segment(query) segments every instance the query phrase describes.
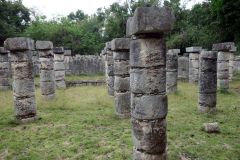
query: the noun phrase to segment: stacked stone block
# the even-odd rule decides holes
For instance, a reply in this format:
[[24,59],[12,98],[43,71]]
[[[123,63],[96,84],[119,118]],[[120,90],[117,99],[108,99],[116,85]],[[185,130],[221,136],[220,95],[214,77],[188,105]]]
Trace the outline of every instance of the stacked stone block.
[[163,37],[163,32],[172,30],[174,27],[174,23],[175,19],[173,10],[169,8],[165,7],[160,8],[156,7],[140,7],[135,10],[134,16],[129,18],[127,22],[127,36],[132,38],[130,45],[130,77],[131,99],[131,112],[132,120],[131,118],[133,140],[134,144],[133,153],[133,160],[139,160],[146,159],[150,160],[157,159],[165,160],[167,158],[166,153],[167,136],[166,131],[167,124],[166,119],[168,108],[166,90],[166,43]]
[[177,89],[178,72],[178,53],[180,53],[180,49],[170,49],[172,50],[168,50],[167,54],[166,71],[166,92],[169,93],[173,93],[178,90]]
[[52,48],[53,50],[53,43],[49,41],[37,41],[36,44],[36,49],[40,50],[39,51],[40,63],[41,63],[40,68],[40,82],[41,94],[41,98],[45,100],[50,100],[55,99],[56,96],[55,91],[55,86],[54,71],[54,67],[53,62],[54,58]]
[[0,47],[0,90],[8,90],[12,89],[10,87],[10,69],[9,69],[10,67],[8,57],[8,51],[5,50],[4,47]]
[[234,55],[231,51],[229,54],[229,81],[230,83],[233,79],[233,63]]
[[183,80],[188,79],[189,77],[189,57],[187,56],[181,56],[183,57],[179,57],[178,60],[178,79]]
[[39,77],[39,71],[40,73],[39,69],[39,65],[38,56],[38,52],[36,51],[32,51],[33,57],[32,59],[33,61],[34,75],[38,75]]
[[54,58],[54,64],[55,78],[56,88],[66,88],[65,76],[65,72],[64,55],[64,48],[62,47],[55,47],[53,48]]
[[216,112],[216,103],[217,97],[216,93],[217,89],[217,52],[215,51],[202,51],[199,58],[200,73],[199,76],[199,84],[198,105],[198,111],[206,113],[207,112]]
[[129,73],[130,67],[129,62],[130,38],[117,38],[112,40],[111,45],[111,50],[113,50],[114,68],[114,76],[115,74],[114,81],[114,86],[115,94],[114,92],[115,100],[115,114],[120,118],[129,118],[131,117],[130,96],[130,77]]
[[240,56],[235,56],[234,58],[233,67],[233,71],[240,73]]
[[32,52],[35,48],[34,44],[34,40],[29,39],[29,38],[22,37],[18,37],[16,38],[9,38],[5,41],[4,42],[4,47],[6,50],[10,50],[11,54],[12,67],[13,73],[13,87],[14,103],[14,107],[15,115],[18,120],[18,124],[22,124],[30,122],[32,122],[37,119],[36,101],[35,94],[34,73],[33,71]]
[[188,47],[187,49],[186,47],[186,52],[190,53],[189,54],[189,83],[192,84],[196,84],[198,83],[199,73],[199,54],[202,50],[202,47]]
[[107,52],[106,50],[107,56],[107,77],[106,81],[107,79],[108,95],[110,96],[114,96],[114,68],[113,63],[114,65],[113,55],[113,51],[111,49],[111,42],[107,42],[106,45]]
[[71,61],[70,63],[71,55],[71,50],[65,50],[64,53],[64,60],[65,70],[65,74],[66,76],[70,76],[71,74],[71,70],[70,65]]
[[230,51],[234,51],[236,50],[235,43],[231,42],[227,42],[223,43],[213,44],[212,49],[212,50],[217,51],[218,51],[217,66],[217,86],[218,90],[228,90],[229,86],[229,63]]

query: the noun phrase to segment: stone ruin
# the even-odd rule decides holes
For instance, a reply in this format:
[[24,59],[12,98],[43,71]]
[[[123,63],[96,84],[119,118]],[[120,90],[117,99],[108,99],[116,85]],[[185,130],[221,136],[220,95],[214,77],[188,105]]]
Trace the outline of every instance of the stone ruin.
[[10,87],[10,75],[9,64],[8,55],[8,51],[5,50],[4,47],[0,47],[0,90],[8,90],[12,89]]
[[129,62],[130,38],[116,38],[111,41],[111,50],[113,50],[114,68],[114,88],[115,94],[114,92],[115,100],[115,114],[120,118],[130,118],[131,116],[130,97],[131,97],[130,92],[130,76],[129,72],[130,68]]
[[65,70],[65,74],[66,76],[70,76],[71,74],[71,66],[70,68],[71,64],[70,66],[71,60],[70,61],[71,57],[71,50],[65,50],[64,53],[64,60]]
[[202,51],[199,57],[199,61],[200,70],[199,77],[199,81],[198,85],[199,85],[198,104],[198,111],[206,113],[209,112],[216,112],[216,107],[217,93],[216,95],[217,87],[217,52],[215,51]]
[[183,80],[188,79],[189,77],[189,58],[186,54],[183,56],[178,58],[178,79]]
[[34,76],[33,67],[32,54],[32,50],[35,50],[34,42],[35,41],[28,38],[22,37],[19,37],[15,38],[9,38],[4,41],[4,47],[6,50],[10,50],[11,54],[12,67],[13,75],[13,83],[14,107],[15,115],[18,120],[17,124],[22,124],[26,123],[31,122],[37,119],[36,101],[35,94]]
[[199,55],[202,50],[202,47],[188,47],[187,49],[186,47],[186,52],[190,53],[189,54],[189,83],[192,84],[198,84],[199,74]]
[[213,44],[212,49],[212,50],[217,51],[218,51],[217,64],[217,84],[218,90],[228,90],[229,86],[229,64],[230,52],[232,51],[236,51],[236,48],[234,43],[232,42],[227,42],[223,43]]
[[62,47],[55,47],[53,48],[54,58],[54,66],[55,80],[56,88],[66,88],[65,77],[65,71],[64,54],[64,48]]
[[45,100],[50,100],[55,99],[56,96],[55,91],[55,81],[54,74],[55,76],[54,69],[53,61],[54,61],[53,53],[52,48],[53,50],[53,43],[49,41],[37,41],[36,44],[36,49],[38,49],[39,50],[40,62],[41,63],[40,68],[40,82],[41,94],[41,98]]
[[166,69],[166,92],[169,93],[173,93],[178,90],[177,89],[178,72],[178,53],[180,53],[180,49],[170,49],[172,50],[168,50],[167,54]]
[[107,54],[107,76],[106,80],[108,89],[108,95],[110,96],[114,96],[114,70],[113,66],[114,68],[113,63],[114,65],[113,56],[113,51],[111,49],[111,42],[107,42],[106,44]]
[[131,98],[131,118],[133,141],[134,142],[133,155],[133,160],[146,159],[166,159],[166,148],[167,142],[166,125],[166,118],[168,109],[166,90],[166,43],[163,37],[163,32],[173,30],[175,18],[173,10],[167,7],[140,7],[135,10],[134,16],[129,18],[127,22],[127,30],[126,28],[127,37],[131,37],[132,39],[130,43],[130,76]]

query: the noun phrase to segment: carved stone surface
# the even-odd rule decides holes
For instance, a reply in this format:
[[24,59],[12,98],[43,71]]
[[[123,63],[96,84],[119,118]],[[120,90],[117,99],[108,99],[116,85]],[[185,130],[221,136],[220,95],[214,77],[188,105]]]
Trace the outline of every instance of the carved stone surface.
[[8,58],[8,51],[5,50],[4,47],[0,47],[0,90],[10,90],[10,66]]

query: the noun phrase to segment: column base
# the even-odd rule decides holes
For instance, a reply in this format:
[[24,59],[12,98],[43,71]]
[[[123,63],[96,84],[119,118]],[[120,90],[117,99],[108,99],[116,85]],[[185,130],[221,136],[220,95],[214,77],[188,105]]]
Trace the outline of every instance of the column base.
[[149,154],[144,152],[138,151],[134,146],[133,151],[133,160],[167,160],[167,155],[166,151],[163,153],[159,155],[158,154],[154,155],[155,154]]
[[18,119],[20,120],[16,123],[20,125],[23,124],[31,123],[38,119],[38,117],[36,116],[34,117],[33,117],[22,119]]
[[200,105],[198,105],[198,111],[202,113],[208,113],[209,112],[216,113],[216,107],[208,107]]
[[115,112],[115,114],[118,118],[123,119],[130,119],[131,117],[131,113],[120,114]]
[[56,94],[54,93],[55,94],[47,95],[41,95],[41,99],[44,100],[45,100],[47,101],[52,100],[56,98]]

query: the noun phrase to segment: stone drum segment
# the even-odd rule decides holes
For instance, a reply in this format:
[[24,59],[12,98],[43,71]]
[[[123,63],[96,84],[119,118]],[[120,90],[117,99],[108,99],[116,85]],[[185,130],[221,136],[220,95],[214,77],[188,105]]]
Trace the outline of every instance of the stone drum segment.
[[41,94],[41,98],[45,100],[50,100],[55,99],[56,96],[55,91],[55,85],[54,72],[53,59],[54,61],[53,53],[52,48],[53,50],[53,43],[49,41],[37,41],[36,44],[36,49],[40,50],[39,51],[40,63],[41,63],[40,68],[40,82]]
[[113,50],[114,68],[114,88],[115,94],[114,92],[115,98],[115,113],[117,117],[122,118],[129,118],[131,117],[130,96],[130,77],[129,73],[130,67],[129,62],[130,38],[116,38],[111,41],[111,50]]
[[141,160],[145,159],[150,160],[160,159],[163,160],[167,159],[166,153],[167,137],[166,130],[167,126],[166,119],[168,108],[166,89],[166,43],[163,37],[163,32],[173,30],[175,18],[173,10],[167,7],[140,7],[135,10],[134,16],[129,18],[127,22],[127,30],[126,28],[127,37],[131,37],[132,39],[130,43],[130,77],[131,99],[131,119],[133,142],[134,142],[133,155],[133,160]]
[[186,47],[186,52],[190,53],[189,54],[189,83],[192,84],[196,84],[198,83],[199,73],[199,54],[202,50],[202,47],[188,47],[187,49]]
[[64,48],[62,47],[55,47],[53,48],[54,58],[54,66],[55,76],[56,88],[66,88],[65,76],[65,72],[64,55]]
[[8,55],[8,51],[5,50],[4,47],[0,47],[0,90],[8,90],[12,89],[10,87],[10,69],[9,69],[10,67]]
[[199,58],[199,64],[200,68],[199,81],[198,85],[199,85],[198,104],[198,111],[206,113],[207,112],[211,112],[215,113],[216,111],[216,103],[217,97],[216,93],[217,89],[217,52],[215,51],[202,51]]
[[189,77],[189,57],[187,56],[181,56],[183,57],[179,57],[178,60],[178,79],[183,80],[188,79]]
[[178,90],[177,89],[178,72],[178,53],[180,53],[180,49],[170,49],[172,50],[168,50],[167,54],[166,71],[166,92],[169,93],[173,93]]
[[106,50],[107,56],[107,78],[106,80],[108,88],[108,95],[112,97],[114,96],[114,68],[113,63],[114,65],[113,55],[113,51],[111,49],[111,42],[107,42],[106,45],[107,52]]
[[32,122],[37,119],[37,114],[36,103],[35,92],[34,75],[33,68],[32,55],[32,51],[30,50],[35,50],[34,42],[35,41],[28,38],[22,37],[19,37],[15,38],[8,38],[8,39],[4,41],[4,47],[6,50],[10,50],[11,54],[12,67],[13,75],[13,87],[14,103],[14,107],[15,115],[18,120],[17,124],[24,124],[30,122]]
[[230,51],[236,51],[235,43],[233,42],[227,42],[223,43],[213,44],[212,49],[212,50],[217,51],[218,51],[217,64],[217,86],[218,90],[222,90],[227,91],[229,87],[229,65]]
[[71,70],[70,66],[71,60],[71,50],[65,50],[64,53],[64,60],[65,70],[65,74],[66,76],[70,76],[71,74]]

